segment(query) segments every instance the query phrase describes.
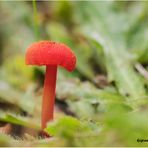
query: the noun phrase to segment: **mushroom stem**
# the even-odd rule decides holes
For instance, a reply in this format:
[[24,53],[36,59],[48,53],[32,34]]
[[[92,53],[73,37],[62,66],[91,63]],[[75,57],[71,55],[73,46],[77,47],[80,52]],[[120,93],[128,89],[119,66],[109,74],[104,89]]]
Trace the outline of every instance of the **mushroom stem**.
[[47,65],[46,68],[46,73],[44,83],[43,97],[42,108],[42,128],[43,130],[46,126],[47,122],[48,122],[53,119],[54,104],[55,100],[55,94],[56,80],[57,70],[57,66],[53,65]]

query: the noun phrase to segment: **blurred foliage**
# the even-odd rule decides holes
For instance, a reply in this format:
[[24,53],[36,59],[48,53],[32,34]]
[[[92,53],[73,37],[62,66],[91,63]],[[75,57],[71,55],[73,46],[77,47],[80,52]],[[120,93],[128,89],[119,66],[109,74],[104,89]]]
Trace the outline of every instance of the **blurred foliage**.
[[[145,96],[144,84],[132,67],[134,63],[132,58],[129,54],[127,50],[125,39],[124,35],[126,31],[128,22],[127,21],[126,15],[121,12],[117,12],[113,9],[111,4],[109,3],[102,2],[98,3],[92,2],[94,3],[85,2],[89,4],[85,4],[81,3],[75,7],[80,11],[78,17],[80,17],[79,20],[82,20],[84,25],[83,28],[89,38],[91,38],[97,41],[99,45],[101,45],[103,48],[106,61],[106,65],[109,79],[111,81],[115,81],[115,83],[120,93],[124,95],[124,96],[128,96],[132,98],[138,98],[144,96]],[[87,19],[83,20],[86,16]],[[98,9],[98,6],[100,6],[100,9]],[[90,10],[90,7],[92,7],[92,10]],[[95,17],[99,17],[96,20]],[[104,16],[108,15],[108,17]],[[124,23],[122,22],[126,22],[126,24]]]
[[[87,1],[82,2],[66,1],[57,2],[51,1],[35,1],[31,2],[27,1],[17,2],[0,1],[0,17],[1,21],[0,26],[0,146],[91,146],[148,146],[148,142],[137,142],[137,139],[141,140],[143,139],[147,140],[148,134],[148,122],[147,118],[148,106],[148,41],[147,43],[148,33],[147,27],[148,23],[148,2],[132,1],[123,1],[125,2],[111,1],[104,2],[98,1],[91,2]],[[54,121],[48,123],[48,126],[44,130],[49,133],[52,137],[44,139],[40,136],[40,124],[41,102],[45,68],[29,66],[25,65],[25,51],[29,44],[38,40],[52,40],[65,43],[74,51],[77,57],[77,64],[76,68],[72,73],[68,73],[66,70],[59,67],[56,93],[55,116]],[[10,125],[9,130],[6,124]]]
[[[0,71],[1,79],[7,81],[13,85],[15,85],[15,86],[23,89],[23,87],[29,83],[30,83],[30,81],[33,76],[33,70],[32,68],[28,68],[25,64],[24,58],[21,54],[21,56],[17,55],[18,56],[14,56],[11,58],[7,59],[4,61]],[[11,72],[11,76],[10,74]],[[18,76],[19,74],[19,78]]]

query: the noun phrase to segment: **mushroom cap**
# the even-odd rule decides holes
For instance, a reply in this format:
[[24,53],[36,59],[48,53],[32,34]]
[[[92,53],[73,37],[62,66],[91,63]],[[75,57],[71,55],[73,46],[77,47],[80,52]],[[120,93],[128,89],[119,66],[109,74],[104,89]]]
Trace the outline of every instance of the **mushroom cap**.
[[62,43],[58,43],[51,41],[39,41],[34,43],[27,49],[25,61],[27,65],[40,65],[38,66],[47,65],[59,65],[65,68],[69,71],[71,71],[75,68],[76,62],[76,57],[73,51],[68,47],[64,44]]

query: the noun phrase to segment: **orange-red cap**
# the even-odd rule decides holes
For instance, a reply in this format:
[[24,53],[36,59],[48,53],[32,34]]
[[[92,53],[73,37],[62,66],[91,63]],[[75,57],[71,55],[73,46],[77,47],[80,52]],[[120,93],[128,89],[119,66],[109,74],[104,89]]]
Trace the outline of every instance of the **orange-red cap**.
[[75,68],[76,62],[76,57],[72,50],[64,44],[62,43],[58,43],[50,41],[38,41],[40,42],[33,43],[27,50],[26,57],[25,62],[26,60],[26,64],[31,65],[40,65],[38,66],[45,65],[59,65],[65,68],[69,71],[71,71]]

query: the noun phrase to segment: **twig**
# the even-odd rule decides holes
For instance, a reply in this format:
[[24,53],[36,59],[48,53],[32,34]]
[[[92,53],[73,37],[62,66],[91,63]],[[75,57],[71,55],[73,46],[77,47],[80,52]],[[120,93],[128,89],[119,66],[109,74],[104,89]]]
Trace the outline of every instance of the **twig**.
[[36,0],[32,0],[33,9],[34,19],[34,29],[36,40],[40,39],[39,38],[39,32],[38,19],[37,9]]
[[12,128],[11,124],[7,123],[5,126],[1,127],[0,128],[0,133],[10,134],[10,133],[12,129]]
[[135,66],[139,73],[141,73],[141,75],[143,75],[147,80],[148,78],[148,71],[139,63],[138,62]]

